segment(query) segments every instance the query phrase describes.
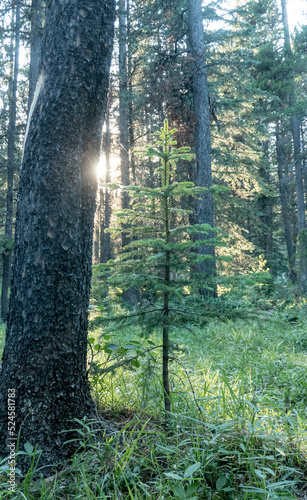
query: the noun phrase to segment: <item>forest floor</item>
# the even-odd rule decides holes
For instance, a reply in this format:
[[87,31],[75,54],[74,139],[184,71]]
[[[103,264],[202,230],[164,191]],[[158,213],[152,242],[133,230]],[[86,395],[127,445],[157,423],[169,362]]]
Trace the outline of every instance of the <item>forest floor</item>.
[[[40,467],[32,453],[32,469],[20,483],[15,496],[6,492],[6,474],[4,469],[0,481],[0,498],[57,500],[74,499],[148,499],[153,500],[190,499],[307,499],[307,308],[304,304],[273,308],[269,311],[259,311],[258,319],[227,321],[213,320],[201,329],[188,324],[172,331],[174,346],[171,365],[172,413],[165,426],[160,372],[161,367],[159,351],[154,350],[138,359],[138,363],[103,375],[101,370],[111,358],[118,359],[119,346],[131,346],[131,355],[140,348],[140,332],[132,328],[103,336],[111,348],[106,351],[101,343],[101,329],[92,324],[91,339],[90,371],[94,397],[102,415],[119,427],[125,446],[96,443],[81,421],[75,424],[85,431],[80,434],[80,453],[74,456],[70,465],[50,478],[33,480],[33,472]],[[160,340],[151,336],[150,344],[141,343],[144,350]],[[4,345],[3,329],[0,336],[0,348]]]

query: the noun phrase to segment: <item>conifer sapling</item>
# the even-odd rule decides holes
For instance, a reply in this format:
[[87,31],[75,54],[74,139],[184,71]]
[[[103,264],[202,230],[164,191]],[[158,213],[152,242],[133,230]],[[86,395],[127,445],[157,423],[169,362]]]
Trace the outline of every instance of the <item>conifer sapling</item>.
[[[129,191],[132,208],[119,210],[116,213],[120,227],[108,229],[115,236],[125,230],[128,234],[130,242],[116,260],[110,261],[102,267],[105,280],[112,288],[113,292],[117,290],[123,291],[132,287],[140,290],[140,302],[135,313],[118,317],[118,323],[126,324],[146,324],[149,329],[161,330],[163,342],[163,378],[164,404],[166,415],[171,411],[171,396],[169,376],[169,366],[171,345],[170,340],[171,327],[182,324],[182,320],[195,320],[196,314],[193,299],[201,300],[203,307],[205,299],[198,294],[200,289],[211,288],[212,284],[203,282],[204,278],[202,273],[197,273],[197,264],[203,260],[212,258],[211,256],[197,254],[197,247],[202,243],[201,239],[195,240],[192,235],[207,235],[215,231],[207,224],[189,225],[189,210],[182,208],[182,197],[196,196],[208,190],[207,188],[197,187],[191,182],[176,182],[176,163],[180,160],[191,160],[193,156],[189,147],[176,148],[176,142],[173,137],[175,129],[170,130],[166,119],[160,132],[154,132],[158,137],[156,143],[142,151],[142,156],[160,162],[154,173],[159,177],[159,187],[133,186],[122,187],[125,191]],[[211,238],[205,243],[216,245],[219,240]],[[117,189],[121,186],[108,184],[109,189]],[[204,307],[200,315],[206,312]]]

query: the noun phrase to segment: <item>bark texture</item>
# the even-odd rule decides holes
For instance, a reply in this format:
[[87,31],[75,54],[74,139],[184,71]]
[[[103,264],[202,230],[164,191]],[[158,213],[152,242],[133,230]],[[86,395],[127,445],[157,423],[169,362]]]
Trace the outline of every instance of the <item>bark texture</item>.
[[[203,25],[202,0],[189,0],[188,5],[188,18],[189,44],[192,61],[192,77],[193,89],[194,111],[196,119],[195,134],[194,134],[196,162],[197,162],[196,185],[208,188],[212,188],[211,151],[210,122],[209,93],[208,89]],[[202,224],[206,223],[214,227],[213,197],[211,193],[206,193],[201,196],[197,204],[197,223]],[[199,269],[207,277],[215,274],[214,253],[214,247],[206,245],[204,239],[204,245],[199,246],[199,253],[202,255],[208,255],[213,259],[205,260],[199,264]],[[207,236],[212,238],[212,233]]]
[[2,286],[1,293],[1,317],[4,322],[7,318],[9,300],[8,295],[11,279],[12,250],[10,248],[13,236],[13,220],[14,202],[13,198],[14,180],[15,158],[16,117],[17,107],[17,89],[18,83],[19,61],[20,27],[20,11],[21,5],[20,0],[17,0],[15,10],[15,39],[14,44],[15,53],[12,80],[10,91],[9,110],[8,141],[7,177],[7,193],[6,208],[5,231],[5,239],[8,244],[3,256]]
[[7,456],[7,401],[8,387],[16,390],[16,432],[21,432],[20,448],[27,441],[43,450],[42,463],[53,463],[68,456],[71,451],[64,443],[69,435],[60,432],[76,426],[70,419],[97,416],[87,377],[87,339],[88,309],[91,274],[92,240],[97,182],[96,167],[99,156],[101,132],[107,100],[109,72],[113,36],[114,0],[48,0],[47,5],[41,65],[35,104],[26,139],[21,175],[17,214],[11,299],[0,383],[0,453]]

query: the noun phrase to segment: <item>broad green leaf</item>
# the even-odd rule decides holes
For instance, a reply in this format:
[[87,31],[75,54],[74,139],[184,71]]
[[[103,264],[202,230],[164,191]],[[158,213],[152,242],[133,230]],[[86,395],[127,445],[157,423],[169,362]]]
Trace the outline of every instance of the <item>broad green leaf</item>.
[[116,344],[109,344],[108,346],[107,344],[107,349],[113,351],[114,351],[118,350],[120,346]]
[[172,487],[175,494],[175,495],[181,499],[186,499],[186,496],[184,488],[180,485],[178,484],[174,484]]
[[26,442],[24,446],[24,448],[28,455],[32,455],[33,451],[34,451],[34,447],[28,442]]
[[189,496],[196,492],[197,488],[201,485],[200,484],[197,480],[197,482],[195,482],[189,485],[186,491],[186,495]]
[[131,365],[137,368],[141,367],[140,366],[140,365],[139,361],[135,359],[136,360],[131,360]]
[[163,474],[169,478],[175,479],[178,480],[182,480],[183,478],[177,474],[171,472],[167,473],[169,472],[166,472]]
[[219,491],[223,489],[223,488],[226,484],[227,483],[227,479],[225,475],[223,473],[222,476],[221,474],[217,480],[216,485],[217,490],[219,490]]
[[193,473],[199,469],[201,465],[200,462],[196,462],[198,463],[195,463],[186,469],[185,473],[184,474],[184,478],[190,478],[193,474]]

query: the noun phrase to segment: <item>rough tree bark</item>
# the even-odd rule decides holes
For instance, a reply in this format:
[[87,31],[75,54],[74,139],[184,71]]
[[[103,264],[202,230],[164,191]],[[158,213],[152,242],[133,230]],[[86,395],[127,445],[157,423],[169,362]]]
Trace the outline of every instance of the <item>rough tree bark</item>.
[[92,251],[92,240],[97,182],[96,167],[99,156],[101,133],[107,99],[109,72],[113,35],[114,9],[113,0],[48,0],[47,5],[41,63],[32,115],[28,128],[22,165],[17,214],[12,288],[0,384],[0,455],[7,455],[8,405],[8,389],[16,390],[16,432],[20,431],[20,448],[27,441],[43,450],[41,464],[53,463],[66,458],[72,450],[63,444],[70,435],[62,431],[77,426],[71,419],[84,417],[97,418],[95,405],[91,397],[87,374],[87,333]]
[[[196,119],[195,134],[194,134],[196,162],[197,162],[196,185],[208,188],[212,188],[211,151],[209,96],[207,78],[203,23],[202,4],[201,0],[189,0],[188,5],[188,18],[189,44],[192,61],[192,79],[193,89],[194,111]],[[201,224],[208,223],[212,228],[214,224],[213,201],[212,193],[206,193],[201,196],[197,204],[197,223]],[[214,247],[205,244],[205,239],[204,244],[199,247],[199,254],[204,255],[211,256],[213,259],[205,260],[199,264],[199,271],[204,273],[204,277],[211,277],[215,275]],[[212,237],[212,233],[207,236]]]
[[[298,241],[299,263],[299,277],[298,277],[300,293],[303,295],[307,295],[307,243],[306,220],[305,207],[304,192],[303,177],[301,157],[300,130],[300,118],[296,110],[296,98],[294,84],[294,72],[291,70],[290,80],[289,103],[291,110],[291,129],[293,141],[293,155],[295,167],[296,189],[297,212],[298,222]],[[283,26],[284,30],[284,46],[285,52],[291,67],[291,61],[293,61],[293,56],[290,42],[290,38],[287,15],[286,0],[281,0]]]
[[7,248],[3,255],[2,287],[1,292],[1,319],[6,322],[7,317],[9,300],[8,295],[11,279],[11,273],[12,253],[11,244],[13,236],[13,215],[14,205],[13,196],[14,180],[15,158],[16,115],[17,109],[17,92],[19,65],[20,22],[20,13],[21,1],[17,0],[15,10],[15,53],[12,80],[10,88],[9,109],[8,141],[7,176],[7,193],[6,208],[5,231],[5,239],[7,243]]

